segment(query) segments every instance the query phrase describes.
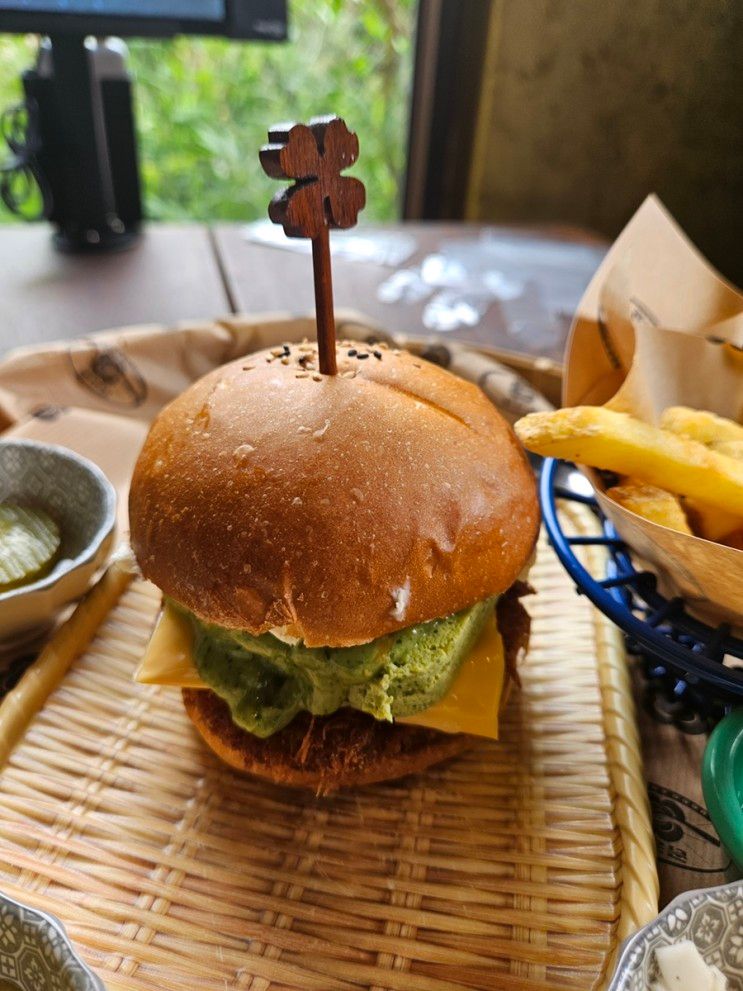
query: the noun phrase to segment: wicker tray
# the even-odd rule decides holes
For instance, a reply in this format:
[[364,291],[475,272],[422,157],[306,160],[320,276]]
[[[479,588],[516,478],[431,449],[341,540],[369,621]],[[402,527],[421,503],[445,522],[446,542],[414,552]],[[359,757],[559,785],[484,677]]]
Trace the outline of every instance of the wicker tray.
[[[620,636],[574,589],[544,540],[532,576],[539,595],[528,603],[533,616],[533,647],[522,674],[523,688],[512,696],[499,744],[482,743],[471,753],[423,776],[321,799],[236,775],[205,750],[188,723],[177,691],[135,684],[131,679],[158,607],[157,590],[130,575],[124,560],[115,564],[0,707],[0,888],[15,898],[59,915],[84,958],[112,989],[338,989],[491,989],[600,988],[621,940],[657,912],[657,877],[630,692]],[[581,508],[568,510],[577,532],[588,532],[593,519]]]

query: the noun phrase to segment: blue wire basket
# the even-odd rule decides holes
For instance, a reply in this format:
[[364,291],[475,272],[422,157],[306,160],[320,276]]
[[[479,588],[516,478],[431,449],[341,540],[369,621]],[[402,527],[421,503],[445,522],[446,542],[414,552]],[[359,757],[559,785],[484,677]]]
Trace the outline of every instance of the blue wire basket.
[[[743,704],[743,664],[743,640],[732,635],[729,625],[710,626],[689,615],[681,598],[667,599],[658,592],[656,577],[650,572],[635,567],[628,547],[621,539],[610,521],[604,517],[595,497],[577,492],[559,482],[566,465],[554,459],[546,459],[541,468],[539,490],[543,518],[551,545],[576,585],[579,593],[584,594],[625,633],[628,650],[641,657],[647,681],[646,700],[658,719],[676,724],[687,732],[705,732],[733,706]],[[601,526],[601,534],[595,536],[572,536],[565,533],[558,511],[558,498],[584,504],[594,512]],[[591,575],[575,554],[578,545],[602,545],[608,553],[605,575]]]

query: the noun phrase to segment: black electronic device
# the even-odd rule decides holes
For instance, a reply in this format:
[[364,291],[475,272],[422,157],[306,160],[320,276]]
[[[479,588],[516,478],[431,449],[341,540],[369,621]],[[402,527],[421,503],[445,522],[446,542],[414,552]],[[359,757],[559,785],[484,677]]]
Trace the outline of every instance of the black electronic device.
[[19,33],[59,34],[131,37],[136,36],[169,37],[179,34],[215,34],[237,39],[276,41],[287,39],[287,0],[0,0],[0,32]]
[[66,251],[118,249],[128,246],[137,234],[142,218],[140,186],[130,80],[125,63],[125,46],[115,39],[100,42],[64,36],[42,44],[36,66],[22,75],[29,125],[33,120],[36,138],[28,165],[45,184],[47,194],[43,201],[43,215],[56,227],[55,244]]

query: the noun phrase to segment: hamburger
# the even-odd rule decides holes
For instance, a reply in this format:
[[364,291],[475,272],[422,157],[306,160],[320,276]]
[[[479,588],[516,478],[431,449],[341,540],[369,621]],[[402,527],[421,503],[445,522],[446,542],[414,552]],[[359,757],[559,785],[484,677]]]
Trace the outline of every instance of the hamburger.
[[348,340],[337,346],[338,375],[320,375],[315,344],[285,345],[240,358],[207,374],[162,410],[151,427],[133,474],[129,505],[132,545],[143,574],[163,591],[163,608],[137,676],[140,681],[180,687],[187,714],[208,745],[231,766],[281,784],[309,787],[318,792],[390,779],[422,770],[471,746],[478,736],[497,738],[499,713],[519,656],[527,647],[530,620],[518,599],[529,589],[524,580],[539,528],[535,481],[515,434],[478,387],[410,353]]

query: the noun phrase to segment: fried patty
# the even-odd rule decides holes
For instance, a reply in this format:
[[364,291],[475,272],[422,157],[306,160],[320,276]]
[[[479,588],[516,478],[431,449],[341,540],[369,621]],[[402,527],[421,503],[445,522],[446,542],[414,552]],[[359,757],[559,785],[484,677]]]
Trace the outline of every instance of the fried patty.
[[[318,717],[305,712],[297,715],[288,726],[263,740],[233,723],[228,705],[211,690],[183,689],[183,698],[187,713],[208,745],[231,766],[279,784],[309,788],[319,793],[329,793],[339,788],[378,782],[419,772],[434,764],[463,752],[476,743],[476,738],[463,734],[452,735],[417,726],[379,721],[367,714],[351,708],[343,708],[328,716]],[[515,678],[517,660],[528,645],[530,622],[528,614],[518,599],[532,590],[524,582],[517,582],[497,602],[498,625],[503,641],[507,669]]]

